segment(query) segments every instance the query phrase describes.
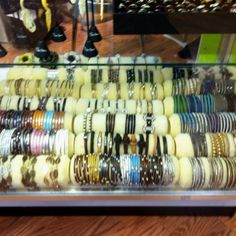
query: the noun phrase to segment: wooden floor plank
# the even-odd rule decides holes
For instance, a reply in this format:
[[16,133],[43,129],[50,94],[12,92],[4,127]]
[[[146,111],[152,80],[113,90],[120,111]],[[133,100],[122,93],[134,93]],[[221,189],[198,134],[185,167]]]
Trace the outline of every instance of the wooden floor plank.
[[154,235],[163,236],[167,235],[174,236],[180,236],[184,235],[189,236],[199,236],[203,235],[210,236],[235,236],[235,218],[211,216],[212,217],[178,216],[169,217],[153,216],[47,216],[43,217],[39,216],[26,216],[22,217],[0,217],[0,235],[8,236],[19,235],[30,236],[34,235],[38,236],[45,235],[43,236],[51,235],[55,236],[59,235],[72,236],[85,236],[89,235],[98,236],[102,235],[107,236],[115,235],[116,236],[149,236]]

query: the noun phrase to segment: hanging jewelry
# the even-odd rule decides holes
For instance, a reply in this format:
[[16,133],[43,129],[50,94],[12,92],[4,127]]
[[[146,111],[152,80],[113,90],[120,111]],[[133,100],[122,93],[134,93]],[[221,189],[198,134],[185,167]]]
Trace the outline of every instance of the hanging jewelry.
[[36,31],[36,25],[34,21],[33,17],[29,9],[25,8],[24,5],[24,0],[20,0],[21,12],[21,17],[24,25],[26,29],[30,31],[32,33]]
[[47,28],[48,32],[51,30],[52,18],[52,13],[50,8],[49,7],[47,0],[42,0],[42,5],[45,11],[46,23]]

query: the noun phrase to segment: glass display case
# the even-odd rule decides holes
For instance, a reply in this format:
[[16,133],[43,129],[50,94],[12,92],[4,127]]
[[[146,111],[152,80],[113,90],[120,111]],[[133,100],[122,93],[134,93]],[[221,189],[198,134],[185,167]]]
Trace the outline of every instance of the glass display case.
[[[0,63],[0,206],[236,206],[236,68],[234,52],[235,44],[234,35],[209,34],[204,33],[234,33],[233,19],[230,25],[226,21],[234,17],[234,3],[200,2],[183,1],[172,7],[172,1],[116,1],[112,2],[80,1],[34,1],[22,0],[7,7],[0,1],[1,10],[0,15],[10,18],[0,27],[3,36]],[[200,21],[195,25],[189,19],[201,19],[211,19],[204,27]],[[186,20],[186,24],[181,23],[181,31],[174,23],[177,19]],[[222,24],[211,26],[214,19],[220,20]],[[10,22],[12,30],[10,34],[6,34]],[[185,35],[169,35],[169,33],[184,33]],[[19,36],[19,33],[25,37],[12,37],[14,33]],[[168,21],[168,26],[162,22],[164,18]],[[152,23],[150,28],[146,27],[147,22]],[[15,26],[11,20],[18,22]]]

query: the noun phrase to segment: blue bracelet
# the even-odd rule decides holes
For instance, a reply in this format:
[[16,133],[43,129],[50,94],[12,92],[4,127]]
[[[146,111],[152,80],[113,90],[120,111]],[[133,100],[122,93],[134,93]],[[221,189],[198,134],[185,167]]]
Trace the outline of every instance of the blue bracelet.
[[140,184],[140,162],[141,164],[140,159],[141,158],[138,154],[137,156],[137,184]]
[[52,124],[54,113],[53,111],[50,111],[46,112],[46,113],[44,117],[44,129],[49,130],[53,129],[52,128]]

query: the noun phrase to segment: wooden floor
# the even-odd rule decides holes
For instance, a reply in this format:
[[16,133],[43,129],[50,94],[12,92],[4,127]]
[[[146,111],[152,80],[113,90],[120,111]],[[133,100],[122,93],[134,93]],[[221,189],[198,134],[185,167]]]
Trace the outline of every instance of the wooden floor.
[[[26,216],[0,216],[0,235],[9,236],[40,236],[42,235],[47,236],[51,235],[55,236],[59,235],[70,236],[102,235],[113,236],[111,235],[120,236],[130,235],[137,236],[141,235],[168,236],[203,236],[224,236],[236,236],[236,216],[199,216],[197,217],[189,215],[183,216],[156,216],[152,208],[150,216],[147,210],[138,209],[130,215],[129,210],[126,210],[118,208],[114,209],[112,215],[106,215],[106,211],[103,216],[103,209],[99,208],[100,214],[98,215],[88,215],[90,214],[81,215],[80,211],[85,211],[87,210],[76,209],[77,213],[75,215],[75,209],[71,216],[67,213],[63,217],[63,209],[60,210],[60,214],[56,216],[49,216],[59,212],[54,213],[53,208],[48,216],[44,216],[44,209],[41,209],[39,216],[32,216],[31,214]],[[17,215],[24,211],[23,209],[16,209]],[[205,209],[201,214],[207,214],[209,212]],[[118,213],[118,216],[114,215],[114,211]],[[220,214],[221,210],[217,213]]]

